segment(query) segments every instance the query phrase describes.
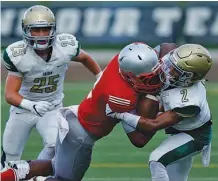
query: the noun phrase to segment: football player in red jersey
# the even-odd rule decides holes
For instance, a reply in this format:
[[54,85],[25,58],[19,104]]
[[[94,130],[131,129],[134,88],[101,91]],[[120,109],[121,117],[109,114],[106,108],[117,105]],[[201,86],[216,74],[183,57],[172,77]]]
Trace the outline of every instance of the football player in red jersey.
[[[150,47],[143,43],[134,43],[127,46],[117,55],[113,58],[103,72],[102,76],[96,81],[93,88],[88,95],[79,106],[71,106],[60,109],[58,113],[59,129],[59,136],[57,140],[55,160],[47,161],[36,160],[29,163],[30,169],[18,169],[23,168],[22,165],[17,162],[11,162],[11,165],[17,167],[17,172],[26,172],[27,175],[24,179],[28,179],[33,176],[42,175],[54,175],[54,178],[38,178],[38,180],[55,181],[66,181],[64,180],[81,181],[90,164],[92,151],[95,141],[109,134],[117,123],[119,123],[120,120],[107,116],[105,112],[107,103],[114,112],[137,112],[137,103],[139,100],[140,95],[147,97],[152,103],[150,108],[158,110],[158,100],[154,95],[159,92],[162,86],[162,83],[159,79],[159,73],[160,69],[158,65],[158,57],[155,51]],[[130,140],[135,146],[140,147],[144,146],[152,136],[154,133],[146,135],[137,131],[123,122],[123,126]],[[154,115],[148,115],[151,117],[157,116],[156,115],[157,110]],[[52,164],[54,168],[54,174],[52,171]],[[25,177],[19,177],[20,180]],[[24,173],[19,175],[25,175]]]

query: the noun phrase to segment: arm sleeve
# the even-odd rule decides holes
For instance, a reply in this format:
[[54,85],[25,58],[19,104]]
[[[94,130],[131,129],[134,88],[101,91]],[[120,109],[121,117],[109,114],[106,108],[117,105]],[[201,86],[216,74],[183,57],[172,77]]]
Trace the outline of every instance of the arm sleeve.
[[[125,122],[123,121],[121,121],[121,123],[126,134],[130,133],[131,132],[135,131],[137,130]],[[131,110],[133,111],[129,111],[131,112],[129,113],[136,114],[136,110]]]
[[136,129],[129,125],[123,121],[121,121],[121,123],[126,134],[127,134],[136,130]]
[[4,49],[3,58],[3,63],[6,69],[12,72],[19,72],[13,63],[8,55],[7,51],[5,50]]
[[180,117],[187,118],[195,117],[199,114],[201,110],[199,106],[198,106],[190,105],[192,106],[181,107],[183,108],[177,107],[172,110],[177,113]]

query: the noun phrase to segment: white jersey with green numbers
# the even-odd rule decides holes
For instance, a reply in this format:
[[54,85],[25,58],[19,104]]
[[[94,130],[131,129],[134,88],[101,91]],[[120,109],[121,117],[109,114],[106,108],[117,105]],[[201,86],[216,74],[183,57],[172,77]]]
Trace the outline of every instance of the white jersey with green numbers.
[[30,47],[23,41],[19,41],[12,44],[8,46],[4,53],[3,58],[5,67],[10,71],[15,72],[19,72],[23,78],[21,87],[19,92],[23,97],[32,101],[48,101],[57,104],[61,103],[64,96],[63,93],[63,88],[65,73],[68,67],[68,63],[72,60],[72,58],[77,56],[80,51],[80,47],[79,43],[73,35],[69,34],[60,34],[57,35],[52,47],[53,47],[51,57],[48,62],[45,61],[36,54],[34,50]]
[[[178,123],[172,127],[178,130],[191,130],[197,128],[201,126],[211,119],[211,115],[210,111],[206,97],[206,91],[205,87],[202,82],[198,82],[193,85],[189,87],[183,88],[175,88],[163,91],[160,93],[162,103],[164,107],[165,111],[172,110],[176,108],[183,108],[189,106],[198,106],[200,109],[200,113],[196,116],[188,118],[185,118]],[[190,114],[187,110],[187,113],[182,113],[185,114]]]

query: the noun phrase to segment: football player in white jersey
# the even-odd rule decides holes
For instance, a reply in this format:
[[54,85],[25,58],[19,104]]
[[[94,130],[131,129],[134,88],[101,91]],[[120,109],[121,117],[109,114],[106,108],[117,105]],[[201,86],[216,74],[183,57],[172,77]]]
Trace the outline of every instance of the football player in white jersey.
[[22,20],[23,40],[14,43],[8,46],[4,52],[3,57],[3,62],[8,71],[8,74],[5,86],[5,98],[8,103],[11,104],[10,115],[6,125],[3,137],[3,149],[6,154],[6,161],[15,160],[20,160],[23,149],[33,127],[35,127],[43,138],[44,148],[39,155],[37,159],[51,159],[54,155],[54,149],[58,127],[56,119],[56,110],[62,106],[62,102],[64,97],[63,92],[65,73],[68,67],[69,62],[73,61],[82,63],[86,68],[96,76],[96,78],[100,76],[101,70],[97,63],[84,51],[80,49],[80,45],[76,37],[70,34],[56,34],[56,22],[54,14],[48,7],[37,5],[29,8],[25,13]]
[[165,112],[156,117],[156,119],[148,119],[127,113],[113,113],[108,106],[107,115],[120,119],[132,126],[142,131],[155,132],[160,129],[167,128],[166,133],[171,135],[161,144],[150,154],[149,163],[152,179],[152,181],[187,181],[189,172],[192,166],[193,156],[202,151],[202,165],[209,166],[212,131],[211,124],[212,126],[211,114],[206,97],[206,91],[203,80],[212,65],[212,61],[211,56],[207,49],[197,44],[185,44],[174,50],[173,50],[162,58],[161,63],[162,73],[160,73],[160,79],[167,85],[160,93],[161,101]]
[[152,181],[187,181],[193,160],[193,156],[201,152],[202,152],[202,163],[204,166],[208,166],[210,161],[210,155],[212,132],[212,119],[206,96],[206,89],[204,83],[204,78],[212,66],[212,59],[210,53],[203,46],[196,44],[186,44],[167,54],[162,60],[162,69],[167,78],[163,80],[168,87],[164,90],[160,92],[161,101],[164,109],[164,111],[174,111],[178,116],[178,122],[170,127],[165,129],[166,134],[170,135],[167,139],[160,144],[151,154],[149,160],[150,169],[152,177]]

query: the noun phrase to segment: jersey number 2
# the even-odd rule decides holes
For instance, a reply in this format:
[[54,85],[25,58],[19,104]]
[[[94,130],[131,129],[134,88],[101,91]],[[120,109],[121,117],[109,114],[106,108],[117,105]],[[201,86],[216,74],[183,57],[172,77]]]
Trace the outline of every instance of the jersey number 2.
[[190,100],[188,99],[187,98],[187,89],[183,89],[179,92],[182,94],[182,102],[188,102]]
[[[34,79],[34,83],[39,83],[38,85],[34,85],[30,90],[30,92],[39,93],[50,93],[56,91],[57,87],[58,80],[54,80],[56,79],[60,76],[59,75],[58,73],[57,75],[55,75],[48,77],[44,77],[36,78]],[[42,88],[42,86],[47,86],[44,88]],[[45,83],[48,82],[47,84]]]

